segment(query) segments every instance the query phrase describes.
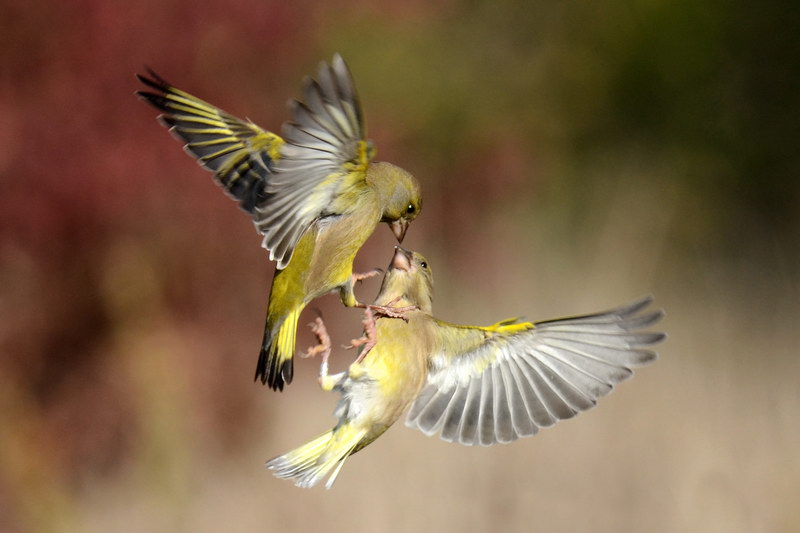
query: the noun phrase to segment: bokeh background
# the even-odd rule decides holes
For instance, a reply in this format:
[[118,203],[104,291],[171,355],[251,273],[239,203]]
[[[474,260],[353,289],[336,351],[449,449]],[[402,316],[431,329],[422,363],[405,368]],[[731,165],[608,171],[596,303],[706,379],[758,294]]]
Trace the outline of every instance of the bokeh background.
[[[763,532],[800,531],[800,323],[800,68],[800,19],[796,2],[655,0],[574,2],[508,1],[205,1],[0,1],[0,532],[346,531]],[[336,398],[315,388],[316,361],[300,360],[294,384],[281,395],[252,382],[272,271],[251,223],[154,120],[155,112],[136,100],[134,74],[147,64],[178,86],[273,130],[286,118],[285,100],[298,95],[301,78],[338,50],[352,66],[379,156],[413,171],[423,185],[426,202],[405,243],[427,255],[436,274],[436,315],[455,322],[488,323],[519,314],[535,319],[606,309],[650,292],[669,313],[661,326],[670,334],[657,364],[642,370],[589,413],[512,445],[464,449],[398,426],[349,461],[332,491],[303,491],[270,475],[261,464],[329,428]],[[317,302],[338,343],[359,335],[361,316],[329,296]],[[355,262],[360,269],[386,265],[394,241],[380,226]],[[379,284],[372,279],[357,290],[369,300]],[[353,354],[335,351],[333,366],[343,368]],[[313,342],[303,330],[299,348]]]

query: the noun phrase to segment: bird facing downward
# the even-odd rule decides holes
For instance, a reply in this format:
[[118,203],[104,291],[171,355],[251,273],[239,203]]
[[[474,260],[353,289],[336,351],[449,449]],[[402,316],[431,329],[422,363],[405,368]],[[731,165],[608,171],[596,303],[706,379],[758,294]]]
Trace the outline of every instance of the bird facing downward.
[[361,106],[349,69],[338,54],[330,64],[320,64],[316,79],[305,79],[302,101],[294,100],[290,105],[292,120],[283,125],[282,137],[265,130],[248,120],[242,120],[172,86],[151,71],[150,77],[138,76],[139,80],[155,92],[139,91],[137,95],[163,112],[159,119],[185,146],[186,151],[197,159],[200,165],[213,172],[219,185],[249,213],[263,238],[262,244],[277,263],[269,299],[265,330],[255,376],[276,391],[292,381],[297,320],[304,307],[313,299],[338,289],[343,304],[349,307],[360,305],[354,294],[353,283],[372,274],[353,274],[353,258],[379,222],[387,223],[400,243],[410,222],[419,214],[422,204],[419,184],[411,174],[387,162],[373,162],[374,149],[367,139]]
[[430,435],[441,432],[442,439],[467,445],[505,443],[537,433],[539,429],[593,407],[598,398],[610,392],[615,384],[633,375],[630,367],[651,363],[658,354],[645,348],[661,341],[666,335],[642,331],[663,317],[663,311],[640,313],[653,300],[649,297],[620,308],[594,314],[530,323],[511,318],[486,327],[457,325],[438,320],[431,315],[433,282],[430,267],[421,255],[397,248],[375,304],[416,307],[404,315],[407,320],[365,319],[365,327],[370,342],[345,372],[330,376],[326,373],[330,346],[320,320],[316,332],[325,346],[319,380],[323,389],[340,391],[342,397],[334,414],[339,420],[333,429],[304,445],[266,463],[277,477],[292,479],[298,487],[312,487],[328,476],[326,487],[330,488],[347,457],[377,439],[411,405],[406,424]]

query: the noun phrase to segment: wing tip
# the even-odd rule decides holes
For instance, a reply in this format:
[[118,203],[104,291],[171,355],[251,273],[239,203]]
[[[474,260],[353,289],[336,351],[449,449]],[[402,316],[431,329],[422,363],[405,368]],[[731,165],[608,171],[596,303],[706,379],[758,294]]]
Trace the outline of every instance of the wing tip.
[[648,306],[654,301],[654,297],[652,294],[648,294],[634,300],[630,303],[610,312],[616,313],[622,316],[627,316],[634,315]]
[[159,91],[166,92],[171,88],[171,84],[169,83],[149,67],[145,65],[144,68],[148,75],[137,73],[133,74],[139,82],[146,86]]

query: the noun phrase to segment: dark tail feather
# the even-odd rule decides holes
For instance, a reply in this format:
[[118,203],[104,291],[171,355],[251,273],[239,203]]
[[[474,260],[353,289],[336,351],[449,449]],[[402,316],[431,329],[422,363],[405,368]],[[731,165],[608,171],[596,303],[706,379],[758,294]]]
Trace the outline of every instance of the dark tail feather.
[[302,308],[290,312],[278,328],[270,328],[268,322],[262,343],[254,379],[261,382],[276,391],[282,391],[285,385],[290,384],[293,378],[293,357],[295,349],[295,343],[297,322]]
[[[265,347],[262,345],[254,378],[255,381],[261,381],[261,383],[276,391],[282,391],[285,385],[290,384],[293,378],[293,359],[289,359],[281,363],[269,355],[269,346]],[[268,342],[268,337],[265,336],[264,343]]]

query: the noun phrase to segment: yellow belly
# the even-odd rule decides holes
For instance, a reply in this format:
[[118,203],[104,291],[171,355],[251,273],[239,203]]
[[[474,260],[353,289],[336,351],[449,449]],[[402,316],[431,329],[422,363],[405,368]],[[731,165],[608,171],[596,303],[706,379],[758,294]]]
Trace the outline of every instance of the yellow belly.
[[306,304],[312,300],[336,289],[347,283],[351,278],[354,258],[379,221],[380,214],[377,207],[369,204],[356,212],[321,220],[312,225],[299,241],[289,265],[284,269],[276,272],[270,296],[270,314],[284,312]]
[[383,318],[379,319],[377,325],[377,343],[361,364],[357,372],[362,372],[370,384],[370,388],[364,392],[365,402],[369,404],[368,414],[372,424],[378,427],[387,427],[394,423],[416,397],[427,375],[427,352],[428,346],[425,323],[417,319],[413,312],[407,322],[401,319]]

